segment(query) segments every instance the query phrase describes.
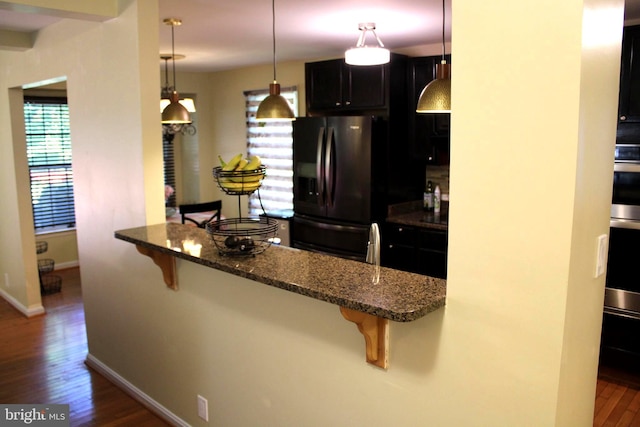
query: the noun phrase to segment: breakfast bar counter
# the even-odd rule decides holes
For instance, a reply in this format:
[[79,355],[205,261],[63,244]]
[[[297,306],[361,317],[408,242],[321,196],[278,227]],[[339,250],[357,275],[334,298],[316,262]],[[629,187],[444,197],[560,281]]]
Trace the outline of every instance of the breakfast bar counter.
[[[135,244],[139,252],[152,258],[163,271],[165,281],[169,287],[178,290],[175,260],[182,259],[249,279],[264,284],[337,305],[345,318],[358,324],[361,331],[367,337],[361,327],[363,323],[376,322],[378,330],[386,321],[407,322],[415,320],[445,306],[446,286],[445,280],[292,248],[273,245],[260,254],[244,257],[220,255],[209,234],[203,229],[172,223],[167,223],[116,231],[115,238]],[[369,341],[367,341],[367,360],[369,360]]]
[[446,284],[444,280],[364,263],[292,248],[273,245],[264,252],[253,256],[241,257],[222,256],[205,230],[180,224],[168,223],[115,231],[115,237],[142,247],[246,278],[265,284],[341,306],[398,322],[406,322],[415,320],[445,305]]

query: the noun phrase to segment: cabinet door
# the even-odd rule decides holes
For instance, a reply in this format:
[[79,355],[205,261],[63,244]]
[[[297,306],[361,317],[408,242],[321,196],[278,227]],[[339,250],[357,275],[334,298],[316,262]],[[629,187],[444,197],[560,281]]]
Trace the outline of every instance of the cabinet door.
[[620,83],[619,106],[619,123],[640,123],[640,26],[624,27],[622,47],[622,57]]
[[441,230],[421,230],[419,239],[418,262],[418,268],[420,273],[434,277],[442,278],[446,279],[447,265],[447,259],[448,237],[447,231]]
[[416,261],[415,230],[411,227],[387,223],[383,225],[381,237],[382,247],[381,249],[382,265],[388,267],[405,271],[416,272]]
[[446,279],[447,267],[447,253],[445,252],[429,250],[429,249],[420,248],[417,252],[417,272],[428,276]]
[[384,108],[386,105],[386,67],[382,65],[374,66],[352,66],[344,64],[344,72],[346,76],[344,91],[345,96],[343,105],[348,108],[361,109],[365,108],[369,109]]
[[306,85],[307,107],[307,111],[334,109],[343,107],[343,89],[342,60],[330,60],[305,64]]

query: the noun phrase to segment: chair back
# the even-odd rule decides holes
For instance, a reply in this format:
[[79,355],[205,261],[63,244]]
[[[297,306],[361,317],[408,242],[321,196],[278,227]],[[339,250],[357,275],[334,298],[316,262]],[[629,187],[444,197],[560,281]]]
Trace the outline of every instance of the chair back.
[[[183,204],[179,205],[179,210],[181,217],[182,224],[185,224],[185,221],[190,221],[200,228],[205,228],[206,224],[212,221],[220,221],[221,215],[222,203],[220,199],[215,201],[191,204]],[[212,212],[211,216],[201,221],[187,216],[189,214],[202,213],[205,212]]]

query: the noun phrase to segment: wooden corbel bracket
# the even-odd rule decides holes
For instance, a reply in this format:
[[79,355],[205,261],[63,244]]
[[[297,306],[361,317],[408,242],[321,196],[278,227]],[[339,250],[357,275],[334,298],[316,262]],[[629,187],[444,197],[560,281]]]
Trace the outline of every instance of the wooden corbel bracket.
[[159,266],[162,272],[164,281],[168,287],[176,291],[178,290],[178,280],[176,270],[176,264],[175,257],[165,253],[139,245],[136,245],[138,252],[151,258],[156,265]]
[[388,319],[381,318],[373,315],[343,307],[340,308],[341,313],[346,320],[356,323],[360,332],[362,333],[365,339],[366,349],[366,361],[369,363],[384,369],[387,369],[388,364],[389,344]]

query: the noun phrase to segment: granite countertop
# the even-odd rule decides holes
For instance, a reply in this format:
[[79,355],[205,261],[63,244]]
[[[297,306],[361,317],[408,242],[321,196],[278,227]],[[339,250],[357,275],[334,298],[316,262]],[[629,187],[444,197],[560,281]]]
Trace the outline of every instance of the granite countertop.
[[441,212],[437,214],[432,211],[428,212],[423,210],[421,201],[417,201],[390,206],[386,222],[431,229],[448,230],[448,202],[443,202],[441,208]]
[[[446,281],[442,279],[406,272],[293,248],[272,245],[263,253],[246,257],[230,257],[220,255],[211,238],[205,230],[180,224],[168,223],[116,231],[114,237],[134,244],[265,284],[344,307],[399,322],[413,321],[445,305]],[[191,255],[187,249],[193,245],[202,244],[199,255]]]

